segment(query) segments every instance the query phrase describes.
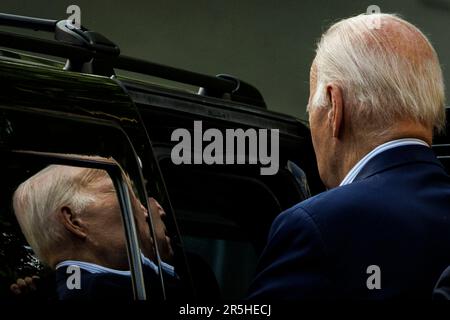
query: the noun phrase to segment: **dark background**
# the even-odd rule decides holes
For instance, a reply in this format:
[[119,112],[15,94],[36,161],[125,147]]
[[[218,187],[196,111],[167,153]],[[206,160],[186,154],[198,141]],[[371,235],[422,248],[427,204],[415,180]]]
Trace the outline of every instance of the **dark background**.
[[[107,36],[121,47],[122,53],[173,66],[213,75],[220,73],[232,74],[256,86],[262,92],[270,109],[306,119],[305,107],[307,103],[309,68],[314,55],[314,46],[323,31],[334,21],[364,12],[370,4],[378,5],[382,12],[397,13],[418,26],[432,41],[441,59],[447,86],[450,86],[450,0],[343,1],[332,1],[314,0],[310,1],[214,0],[130,0],[126,1],[84,0],[71,1],[61,0],[0,0],[0,12],[56,19],[66,19],[66,7],[72,3],[80,6],[82,24]],[[450,93],[447,88],[447,100]]]

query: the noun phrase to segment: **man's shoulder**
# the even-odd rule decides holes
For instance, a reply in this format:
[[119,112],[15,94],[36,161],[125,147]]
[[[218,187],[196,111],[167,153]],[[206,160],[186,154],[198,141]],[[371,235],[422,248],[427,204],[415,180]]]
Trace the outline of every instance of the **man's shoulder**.
[[358,182],[347,185],[334,188],[316,195],[301,202],[286,210],[288,216],[298,214],[307,215],[314,219],[318,214],[322,215],[325,213],[331,214],[339,212],[351,210],[361,206],[367,206],[367,203],[371,201],[371,198],[377,198],[380,194],[380,188],[374,184],[363,181]]
[[293,226],[297,225],[304,226],[303,222],[296,223],[297,220],[310,220],[321,233],[327,233],[331,230],[337,230],[353,232],[355,228],[361,227],[361,230],[369,230],[373,224],[378,224],[382,219],[386,228],[400,225],[407,221],[409,225],[420,222],[425,219],[438,221],[444,212],[448,212],[448,202],[450,198],[450,181],[447,175],[437,166],[424,165],[426,170],[419,166],[414,170],[409,167],[400,167],[396,170],[391,170],[342,186],[326,191],[297,204],[278,217],[286,224]]
[[291,229],[308,229],[317,234],[327,233],[329,229],[341,228],[341,230],[345,230],[351,225],[370,222],[371,219],[377,219],[378,213],[383,210],[386,206],[391,205],[396,206],[397,204],[389,204],[385,201],[391,202],[388,198],[387,194],[393,191],[384,189],[378,184],[366,180],[335,188],[319,194],[297,204],[281,213],[274,222],[274,226],[283,227],[287,230]]

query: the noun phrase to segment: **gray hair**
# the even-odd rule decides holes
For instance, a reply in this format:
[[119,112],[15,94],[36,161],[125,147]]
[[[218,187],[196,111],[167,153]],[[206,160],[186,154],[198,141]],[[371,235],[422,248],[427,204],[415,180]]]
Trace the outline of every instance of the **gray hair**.
[[[317,85],[307,109],[328,106],[326,88],[327,84],[334,83],[341,87],[346,104],[352,106],[352,120],[358,121],[358,126],[364,126],[371,132],[381,132],[394,125],[397,120],[412,120],[440,131],[445,127],[445,98],[443,77],[436,52],[424,34],[416,27],[394,14],[381,14],[360,15],[339,21],[330,27],[323,35],[318,44],[315,62],[317,73]],[[413,45],[414,40],[422,45],[418,59],[407,59],[398,52],[398,39],[391,39],[383,28],[385,22],[394,22],[398,26],[395,30],[401,37],[402,45]],[[418,35],[420,39],[410,38],[413,34]]]
[[18,187],[13,196],[13,206],[15,214],[25,237],[37,256],[44,262],[48,264],[48,258],[50,253],[54,252],[59,244],[69,241],[68,235],[62,223],[58,221],[57,213],[62,207],[67,206],[76,213],[82,213],[88,204],[95,200],[95,196],[90,193],[87,189],[89,185],[102,178],[107,176],[106,171],[94,169],[82,168],[58,165],[50,165],[33,176],[24,182]]

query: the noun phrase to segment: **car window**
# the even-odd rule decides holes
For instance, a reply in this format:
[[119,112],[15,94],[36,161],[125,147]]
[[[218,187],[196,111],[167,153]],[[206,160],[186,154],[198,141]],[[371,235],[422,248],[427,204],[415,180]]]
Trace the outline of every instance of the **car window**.
[[190,166],[175,166],[168,161],[161,163],[169,194],[171,198],[187,257],[194,280],[201,297],[209,296],[201,291],[211,290],[210,294],[218,294],[214,290],[218,285],[219,297],[225,299],[236,299],[245,297],[247,289],[254,275],[258,258],[267,240],[267,234],[273,219],[282,211],[282,207],[272,191],[258,179],[230,172],[223,172]]
[[[62,165],[48,165],[36,160],[18,163],[10,162],[1,167],[0,203],[0,297],[5,300],[32,299],[54,300],[59,299],[83,298],[102,299],[110,297],[132,299],[133,297],[130,267],[122,213],[123,202],[109,174],[104,170]],[[129,203],[133,211],[133,226],[139,239],[138,255],[140,267],[143,271],[145,284],[154,299],[160,297],[157,288],[161,286],[157,259],[155,255],[147,211],[130,187]],[[30,277],[33,281],[32,290],[29,285],[18,294],[15,284]],[[77,288],[76,279],[69,277],[79,268],[81,288]]]

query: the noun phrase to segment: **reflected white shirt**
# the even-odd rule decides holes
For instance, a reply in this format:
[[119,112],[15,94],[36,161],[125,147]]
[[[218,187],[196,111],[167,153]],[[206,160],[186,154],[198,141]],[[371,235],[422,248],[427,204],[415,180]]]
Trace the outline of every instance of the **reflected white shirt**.
[[411,145],[422,145],[427,147],[431,147],[426,142],[420,139],[412,138],[405,138],[401,139],[393,140],[378,146],[366,155],[359,161],[356,164],[347,174],[340,184],[340,186],[351,184],[359,173],[368,162],[377,155],[381,153],[390,149],[402,146]]
[[[82,269],[90,273],[111,273],[124,276],[131,276],[131,272],[128,270],[120,270],[109,268],[92,263],[82,261],[70,260],[65,261],[61,262],[56,265],[56,269],[63,267],[70,266],[77,266]],[[144,265],[148,266],[154,270],[156,274],[159,274],[159,270],[157,265],[154,262],[142,255],[142,261]],[[161,267],[165,272],[174,277],[175,277],[175,272],[174,267],[162,261],[161,262]]]

